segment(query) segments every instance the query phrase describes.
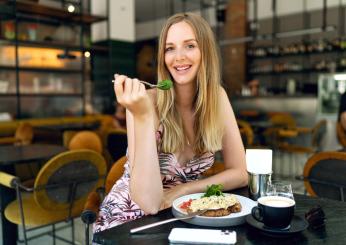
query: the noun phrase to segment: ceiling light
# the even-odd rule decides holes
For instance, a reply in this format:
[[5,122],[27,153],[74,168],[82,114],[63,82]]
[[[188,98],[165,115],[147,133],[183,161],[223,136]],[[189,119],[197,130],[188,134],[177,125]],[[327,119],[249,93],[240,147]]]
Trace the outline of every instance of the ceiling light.
[[67,8],[68,12],[72,13],[76,10],[75,9],[74,5],[70,4],[69,4]]
[[91,54],[89,51],[85,51],[84,54],[85,57],[88,58],[92,55]]

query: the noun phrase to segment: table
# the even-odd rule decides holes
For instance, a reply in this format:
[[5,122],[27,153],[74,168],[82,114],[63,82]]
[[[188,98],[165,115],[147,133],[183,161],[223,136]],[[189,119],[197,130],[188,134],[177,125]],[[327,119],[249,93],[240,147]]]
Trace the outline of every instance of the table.
[[34,127],[39,130],[56,131],[62,133],[65,131],[70,130],[80,131],[81,130],[93,130],[97,129],[100,125],[101,124],[97,122],[95,123],[70,123],[55,125],[50,125],[40,126]]
[[[67,150],[65,147],[59,145],[39,144],[32,144],[30,145],[20,146],[8,145],[4,146],[0,146],[0,170],[11,174],[15,174],[14,165],[19,164],[37,161],[45,161],[58,154]],[[1,217],[3,240],[3,245],[11,245],[16,244],[17,236],[17,225],[10,222],[5,218],[4,214],[4,210],[9,203],[16,199],[16,195],[14,190],[0,185],[0,203]]]
[[[327,217],[326,226],[318,230],[314,230],[310,228],[295,236],[283,237],[274,237],[266,235],[246,224],[234,227],[216,228],[214,229],[229,229],[237,231],[237,244],[315,244],[344,244],[346,237],[345,227],[346,223],[346,203],[337,201],[318,198],[295,194],[296,206],[295,214],[302,217],[312,207],[316,205],[321,205]],[[153,216],[147,216],[98,233],[94,234],[93,241],[102,244],[138,244],[143,245],[148,244],[169,244],[168,236],[172,228],[177,227],[183,227],[211,228],[193,225],[178,221],[159,226],[151,229],[145,230],[140,233],[130,234],[129,230],[136,227],[165,219],[172,218],[171,209],[166,209]],[[233,193],[246,196],[248,195],[246,188],[242,188],[233,192]]]

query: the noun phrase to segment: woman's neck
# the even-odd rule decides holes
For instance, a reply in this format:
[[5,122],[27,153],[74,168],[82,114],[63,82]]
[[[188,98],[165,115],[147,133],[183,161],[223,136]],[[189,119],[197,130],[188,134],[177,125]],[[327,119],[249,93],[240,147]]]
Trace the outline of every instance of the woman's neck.
[[180,85],[175,87],[176,104],[178,108],[183,109],[190,109],[192,110],[195,97],[196,93],[196,86],[186,85],[188,84],[184,85]]

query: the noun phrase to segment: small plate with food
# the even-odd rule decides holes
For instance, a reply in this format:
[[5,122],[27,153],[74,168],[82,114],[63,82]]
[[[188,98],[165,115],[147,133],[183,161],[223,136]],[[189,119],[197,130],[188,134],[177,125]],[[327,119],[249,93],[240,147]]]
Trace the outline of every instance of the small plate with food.
[[251,213],[252,208],[258,204],[256,202],[246,197],[234,194],[225,193],[221,193],[222,185],[213,185],[208,187],[206,193],[197,193],[183,196],[176,199],[172,205],[172,213],[177,218],[185,216],[190,213],[196,212],[200,210],[207,210],[201,215],[199,215],[183,221],[185,222],[197,225],[206,226],[218,227],[239,225],[245,223],[246,216]]

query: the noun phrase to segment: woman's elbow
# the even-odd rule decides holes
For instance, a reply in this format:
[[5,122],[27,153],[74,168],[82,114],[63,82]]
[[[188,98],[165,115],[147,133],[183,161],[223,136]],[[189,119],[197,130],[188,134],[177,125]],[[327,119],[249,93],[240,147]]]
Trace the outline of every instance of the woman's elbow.
[[160,209],[155,207],[151,207],[149,208],[148,206],[148,209],[144,209],[142,210],[146,213],[145,214],[149,215],[153,215],[157,214]]
[[138,197],[133,197],[133,200],[140,208],[145,214],[152,215],[157,214],[160,209],[161,203],[161,199],[163,198],[150,198],[149,195],[142,195]]
[[239,176],[240,176],[239,181],[240,188],[241,187],[243,187],[248,185],[248,174],[246,170],[244,168],[242,171],[241,169]]

